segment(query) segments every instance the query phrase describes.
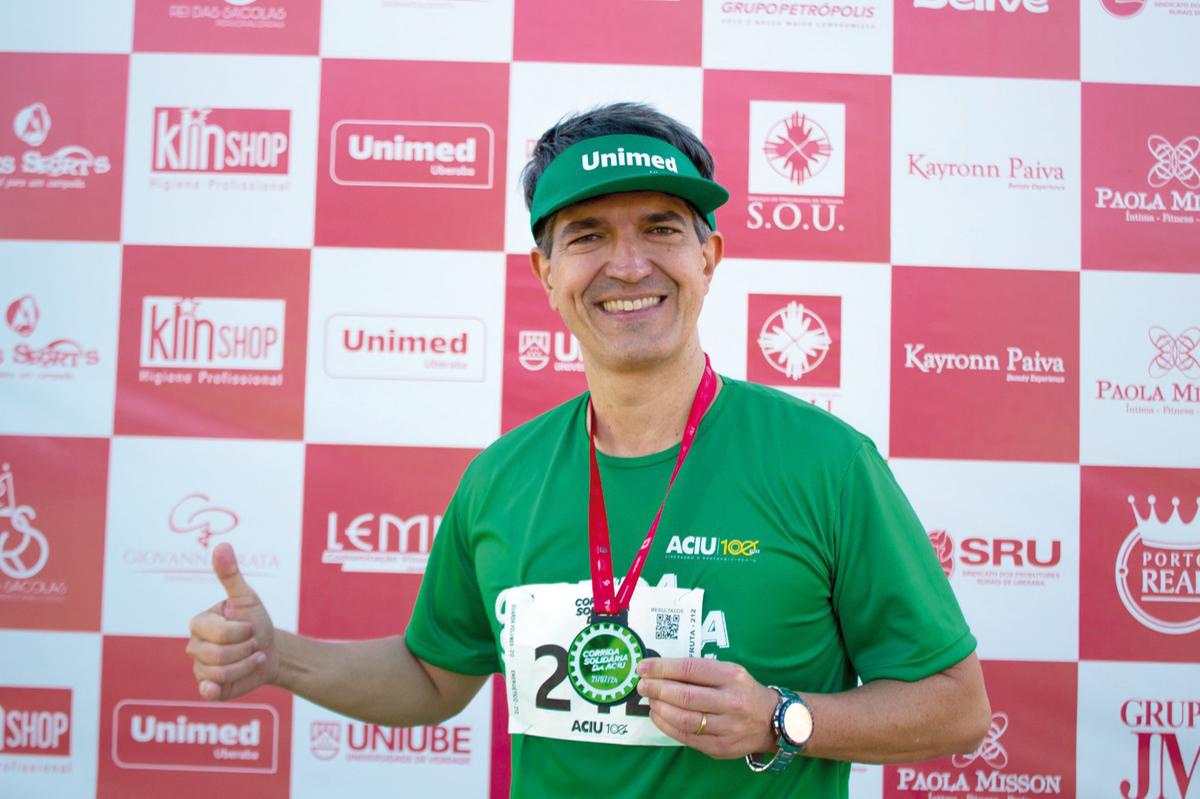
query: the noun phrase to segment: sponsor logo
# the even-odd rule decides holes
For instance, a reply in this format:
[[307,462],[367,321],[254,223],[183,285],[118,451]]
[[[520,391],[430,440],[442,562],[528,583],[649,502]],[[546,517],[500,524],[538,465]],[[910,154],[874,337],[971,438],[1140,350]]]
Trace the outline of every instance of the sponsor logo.
[[951,759],[951,766],[959,771],[928,771],[919,766],[897,768],[896,790],[961,799],[968,797],[979,799],[995,797],[1042,795],[1061,795],[1063,791],[1063,775],[1051,773],[1023,773],[1006,771],[1010,765],[1008,749],[1001,740],[1010,727],[1010,716],[1004,712],[995,712],[988,730],[978,749],[967,755],[956,754]]
[[198,2],[170,4],[167,9],[167,17],[173,20],[197,20],[220,28],[281,29],[287,26],[287,9],[280,5],[255,5],[256,0],[224,0],[223,4],[211,2]]
[[678,166],[675,158],[641,152],[627,151],[622,147],[618,147],[616,151],[601,152],[597,150],[581,155],[581,166],[584,171],[591,171],[621,166],[637,166],[670,172],[678,174]]
[[540,371],[553,362],[554,372],[577,372],[582,373],[584,369],[578,340],[566,331],[522,330],[518,332],[518,360],[522,367],[529,371]]
[[[1155,510],[1156,498],[1152,495],[1148,498],[1149,512],[1144,517],[1139,514],[1135,497],[1128,498],[1136,523],[1123,542],[1117,554],[1115,572],[1117,591],[1122,603],[1133,618],[1149,629],[1168,635],[1183,635],[1200,630],[1200,534],[1199,513],[1187,524],[1180,518],[1178,498],[1172,498],[1172,512],[1166,521],[1160,520]],[[1200,510],[1200,498],[1196,507]]]
[[1028,353],[1020,347],[1008,346],[1001,355],[991,353],[935,352],[927,351],[925,343],[904,343],[905,355],[904,368],[917,370],[921,373],[939,375],[949,372],[990,372],[1003,373],[1007,383],[1062,384],[1066,381],[1064,358],[1054,355],[1044,355],[1037,350]]
[[1174,143],[1156,133],[1147,138],[1147,147],[1154,160],[1148,168],[1146,182],[1151,191],[1128,187],[1095,186],[1095,208],[1121,211],[1121,220],[1131,223],[1162,224],[1195,224],[1200,216],[1200,166],[1195,162],[1200,154],[1200,137],[1193,135]]
[[955,180],[995,181],[1007,184],[1006,188],[1014,190],[1044,190],[1065,191],[1066,175],[1062,165],[1044,164],[1039,160],[1030,161],[1022,157],[1010,156],[1002,162],[986,161],[943,161],[932,158],[925,153],[909,152],[907,174],[920,180],[938,183]]
[[494,181],[494,133],[491,127],[482,123],[385,121],[375,120],[341,120],[333,126],[331,134],[330,178],[339,185],[429,188],[491,189]]
[[152,171],[156,173],[185,173],[283,175],[288,174],[288,152],[290,141],[290,110],[238,109],[191,107],[156,107],[154,111]]
[[1119,787],[1122,799],[1145,799],[1168,796],[1183,799],[1192,795],[1188,792],[1191,786],[1200,784],[1200,771],[1195,767],[1200,760],[1200,746],[1192,747],[1180,741],[1180,731],[1185,732],[1184,741],[1197,739],[1194,731],[1200,728],[1200,699],[1181,700],[1177,699],[1129,698],[1120,705],[1120,719],[1136,739],[1135,780],[1121,780]]
[[1147,0],[1099,0],[1104,10],[1114,17],[1121,18],[1126,18],[1131,17],[1137,14],[1145,7]]
[[480,382],[484,380],[485,366],[486,329],[482,320],[462,317],[419,317],[360,314],[336,314],[326,319],[324,365],[326,374],[333,378],[419,380],[463,382]]
[[1148,336],[1152,348],[1149,352],[1148,375],[1158,382],[1152,383],[1106,377],[1096,379],[1096,400],[1124,402],[1126,413],[1139,415],[1194,416],[1197,412],[1193,406],[1200,404],[1200,383],[1190,381],[1200,381],[1200,327],[1189,327],[1177,335],[1158,325],[1149,327]]
[[201,493],[193,493],[185,496],[173,506],[168,516],[168,526],[173,533],[184,534],[199,533],[198,542],[201,546],[207,548],[211,536],[229,533],[237,527],[239,519],[235,512],[226,508],[212,505],[209,497]]
[[1016,13],[1022,11],[1034,14],[1043,14],[1049,11],[1049,0],[913,0],[913,8],[938,10],[948,8],[958,11],[967,11]]
[[760,541],[756,539],[743,539],[693,535],[687,536],[673,535],[668,542],[665,558],[669,560],[706,560],[749,562],[755,562],[761,552]]
[[833,344],[833,339],[823,320],[813,310],[798,302],[793,301],[772,313],[764,322],[757,338],[757,344],[763,358],[770,367],[781,373],[791,381],[798,382],[805,376],[813,372],[823,363]]
[[343,526],[336,511],[328,513],[326,546],[322,554],[322,563],[340,565],[342,572],[423,574],[426,566],[433,541],[442,520],[442,515],[420,514],[404,518],[388,513],[363,513],[352,518]]
[[35,298],[30,295],[25,295],[13,301],[8,307],[6,313],[6,321],[9,327],[20,336],[27,337],[33,333],[40,318],[40,313]]
[[57,189],[86,189],[86,178],[106,174],[112,169],[108,155],[96,154],[86,147],[75,144],[61,145],[51,152],[45,154],[39,149],[50,137],[52,121],[48,108],[44,103],[36,102],[17,111],[14,117],[12,128],[14,135],[30,148],[19,155],[0,152],[0,188]]
[[736,0],[727,0],[720,5],[722,24],[744,24],[797,27],[873,28],[875,24],[864,21],[875,18],[876,5],[830,2],[815,3],[801,2],[744,2]]
[[970,580],[979,585],[1012,586],[1041,586],[1060,579],[1061,573],[1058,567],[1062,560],[1062,542],[1059,538],[1043,541],[1030,538],[988,537],[978,535],[965,538],[959,544],[947,530],[932,530],[927,533],[930,542],[947,577],[953,577],[957,571],[959,580]]
[[345,750],[341,747],[343,721],[314,721],[310,728],[310,744],[313,755],[319,760],[330,761],[342,754],[341,760],[417,764],[470,765],[472,753],[471,727],[458,725],[450,726],[439,725],[407,728],[396,728],[352,721],[345,722]]
[[[16,343],[9,352],[0,346],[0,364],[30,368],[20,371],[7,371],[0,374],[0,380],[29,377],[35,374],[41,374],[58,379],[73,379],[75,369],[99,365],[100,359],[98,351],[86,348],[74,339],[58,338],[37,346],[24,343]],[[40,309],[36,300],[32,295],[24,295],[9,304],[5,316],[8,327],[21,338],[29,338],[34,334],[41,319]],[[50,375],[47,370],[60,370]]]
[[831,412],[837,412],[836,406],[841,397],[841,296],[749,294],[747,301],[747,379],[760,383],[794,390],[794,394]]
[[143,298],[138,381],[159,385],[170,383],[247,386],[252,385],[283,385],[285,300],[275,299],[147,296]]
[[[37,513],[30,505],[18,505],[15,494],[15,480],[9,464],[5,463],[0,468],[0,572],[15,581],[24,581],[37,575],[44,568],[50,552],[46,536],[31,524]],[[6,583],[5,594],[9,593],[16,587]]]
[[278,768],[279,717],[274,707],[262,704],[221,704],[130,699],[119,702],[113,710],[113,761],[119,768],[139,770],[193,771],[275,773]]
[[72,691],[66,688],[55,688],[0,686],[0,756],[69,756],[71,747]]

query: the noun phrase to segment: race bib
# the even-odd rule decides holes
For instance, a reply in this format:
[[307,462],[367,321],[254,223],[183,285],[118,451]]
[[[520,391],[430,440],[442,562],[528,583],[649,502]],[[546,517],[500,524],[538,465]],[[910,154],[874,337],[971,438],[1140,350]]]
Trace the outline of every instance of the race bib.
[[[661,732],[650,719],[648,701],[635,691],[620,703],[606,706],[593,704],[576,693],[568,679],[568,646],[590,619],[592,608],[591,581],[575,583],[534,584],[509,588],[498,595],[495,610],[501,625],[500,638],[504,662],[510,733],[573,740],[633,745],[678,746],[682,744]],[[700,657],[703,590],[651,586],[640,579],[630,606],[628,622],[644,643],[647,657]]]

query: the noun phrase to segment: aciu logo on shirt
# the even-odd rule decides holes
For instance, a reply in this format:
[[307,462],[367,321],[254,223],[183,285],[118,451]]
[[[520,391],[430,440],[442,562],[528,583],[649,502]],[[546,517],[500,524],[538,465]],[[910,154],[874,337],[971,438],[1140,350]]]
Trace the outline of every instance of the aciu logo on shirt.
[[672,535],[667,545],[666,554],[667,559],[696,560],[708,560],[754,562],[762,550],[758,539],[712,536],[688,535]]
[[676,158],[642,152],[627,151],[622,147],[618,147],[616,152],[601,152],[595,149],[590,153],[584,153],[581,158],[583,171],[593,171],[599,168],[604,168],[620,166],[638,166],[663,170],[678,174]]

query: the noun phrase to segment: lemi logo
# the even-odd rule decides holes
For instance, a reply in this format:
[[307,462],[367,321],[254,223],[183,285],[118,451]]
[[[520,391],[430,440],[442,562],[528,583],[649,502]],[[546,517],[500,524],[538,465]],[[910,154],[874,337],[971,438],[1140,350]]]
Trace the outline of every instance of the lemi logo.
[[761,551],[759,540],[724,538],[713,536],[685,536],[673,535],[667,544],[666,555],[668,559],[710,559],[752,561]]
[[432,188],[490,189],[494,180],[494,134],[491,127],[482,123],[385,121],[379,120],[342,120],[334,125],[331,134],[330,178],[339,185]]
[[287,174],[290,133],[290,110],[204,108],[200,107],[155,107],[154,114],[153,154],[152,171],[162,173]]
[[0,756],[17,755],[68,756],[70,752],[72,690],[63,688],[0,686]]
[[1049,0],[914,0],[914,7],[927,9],[940,10],[948,7],[958,11],[972,11],[993,12],[998,11],[1013,13],[1023,10],[1035,14],[1043,14],[1049,12]]
[[360,572],[418,574],[424,573],[432,543],[442,519],[442,515],[419,514],[404,518],[388,513],[363,513],[354,517],[343,527],[337,512],[329,512],[328,519],[326,547],[322,555],[322,563],[340,565],[342,572]]
[[113,760],[119,768],[142,770],[239,772],[246,773],[275,773],[278,768],[279,718],[274,708],[264,704],[219,704],[130,699],[119,702],[113,710]]

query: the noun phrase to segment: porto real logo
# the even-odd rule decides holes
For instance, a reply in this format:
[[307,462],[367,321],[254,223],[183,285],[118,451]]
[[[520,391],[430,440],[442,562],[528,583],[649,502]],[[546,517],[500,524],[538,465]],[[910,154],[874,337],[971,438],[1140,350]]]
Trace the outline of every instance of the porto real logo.
[[342,731],[342,724],[337,721],[313,721],[310,725],[310,751],[317,760],[327,761],[332,759],[339,754]]
[[239,516],[232,510],[211,504],[210,496],[200,493],[193,493],[185,496],[172,507],[168,515],[168,526],[173,533],[180,534],[199,533],[198,542],[202,547],[207,548],[213,535],[223,535],[233,531],[239,523]]
[[8,463],[0,467],[0,572],[15,580],[24,580],[36,576],[44,567],[48,559],[49,551],[48,542],[44,534],[33,526],[32,522],[37,512],[30,506],[16,504],[14,476]]
[[823,320],[813,311],[801,303],[793,301],[771,314],[764,322],[757,340],[761,353],[768,364],[791,380],[796,382],[819,367],[828,353],[833,341]]
[[[1116,558],[1115,576],[1118,595],[1130,615],[1145,627],[1166,635],[1183,635],[1200,630],[1200,535],[1199,512],[1188,523],[1184,523],[1179,512],[1180,498],[1171,498],[1172,512],[1166,521],[1161,521],[1156,512],[1156,496],[1148,496],[1149,512],[1144,516],[1139,514],[1135,496],[1129,495],[1128,500],[1136,523],[1121,545]],[[1196,505],[1200,511],[1200,497]]]
[[26,295],[13,301],[8,307],[6,313],[6,321],[9,327],[20,336],[27,337],[33,333],[40,318],[40,312],[34,296]]

